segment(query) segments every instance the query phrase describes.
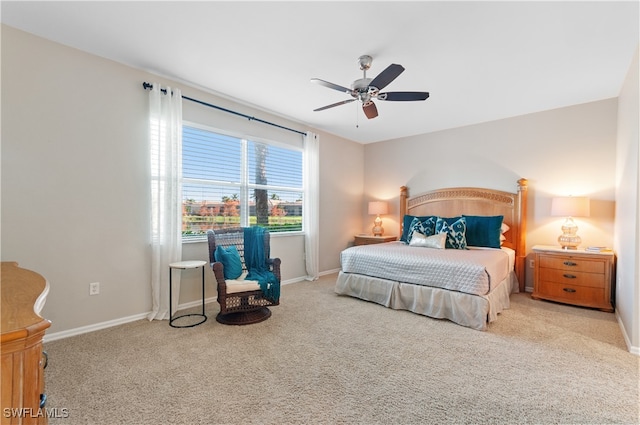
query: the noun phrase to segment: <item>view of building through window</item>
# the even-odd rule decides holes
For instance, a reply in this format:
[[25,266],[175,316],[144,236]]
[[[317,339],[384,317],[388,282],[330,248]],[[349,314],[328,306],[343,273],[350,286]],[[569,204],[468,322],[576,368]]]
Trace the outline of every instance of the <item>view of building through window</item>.
[[260,225],[267,228],[272,232],[302,231],[303,186],[302,151],[266,142],[260,142],[224,135],[203,127],[184,124],[183,129],[183,174],[182,227],[183,239],[202,239],[208,230],[217,228]]

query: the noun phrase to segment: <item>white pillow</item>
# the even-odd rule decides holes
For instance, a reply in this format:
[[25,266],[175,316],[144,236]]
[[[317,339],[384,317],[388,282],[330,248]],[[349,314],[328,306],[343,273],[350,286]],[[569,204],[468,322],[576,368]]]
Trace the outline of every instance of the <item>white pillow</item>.
[[501,226],[501,228],[500,233],[501,231],[500,238],[500,245],[502,246],[506,238],[504,235],[510,228],[508,225],[503,222]]
[[426,236],[416,231],[414,231],[409,245],[412,246],[432,248],[439,249],[445,249],[446,233],[442,233],[430,236]]

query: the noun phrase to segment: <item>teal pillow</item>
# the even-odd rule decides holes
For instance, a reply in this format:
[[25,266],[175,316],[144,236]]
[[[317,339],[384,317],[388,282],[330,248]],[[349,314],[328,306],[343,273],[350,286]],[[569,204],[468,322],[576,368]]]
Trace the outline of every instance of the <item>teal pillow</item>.
[[452,249],[467,249],[466,232],[466,221],[465,217],[460,217],[446,218],[438,217],[435,228],[435,234],[443,233],[447,233],[445,248]]
[[414,217],[408,229],[408,233],[406,242],[410,243],[415,231],[419,233],[426,236],[432,236],[435,232],[435,227],[436,217],[430,217],[422,221],[420,217]]
[[467,245],[471,246],[497,248],[501,246],[500,242],[501,228],[503,220],[503,216],[472,216],[462,215],[466,220],[466,235]]
[[217,246],[214,252],[214,260],[223,264],[224,278],[227,279],[237,279],[242,273],[242,264],[239,252],[235,246],[231,246],[227,248],[221,246]]
[[436,216],[421,216],[405,215],[403,218],[403,231],[400,240],[404,242],[409,243],[415,226],[414,219],[418,219],[418,220],[422,225],[424,229],[428,231],[428,234],[424,233],[427,237],[434,234]]

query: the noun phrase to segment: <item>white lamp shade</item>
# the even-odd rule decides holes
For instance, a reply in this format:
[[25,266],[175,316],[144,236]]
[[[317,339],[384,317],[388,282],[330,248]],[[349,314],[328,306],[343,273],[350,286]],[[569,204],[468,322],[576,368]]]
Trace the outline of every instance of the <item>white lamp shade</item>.
[[387,214],[388,212],[388,203],[384,201],[371,201],[368,205],[368,214],[372,215]]
[[586,197],[556,197],[552,198],[551,211],[551,216],[576,217],[589,217],[590,213],[590,200]]

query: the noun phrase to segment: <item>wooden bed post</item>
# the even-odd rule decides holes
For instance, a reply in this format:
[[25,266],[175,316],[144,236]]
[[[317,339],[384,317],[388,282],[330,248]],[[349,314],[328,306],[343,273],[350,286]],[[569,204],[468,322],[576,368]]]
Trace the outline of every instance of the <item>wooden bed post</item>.
[[408,188],[405,186],[401,186],[400,191],[400,197],[399,220],[399,239],[403,233],[403,219],[407,212],[407,208]]
[[516,273],[519,283],[520,292],[525,292],[525,284],[526,246],[527,199],[528,189],[528,183],[527,179],[522,178],[518,180],[518,204],[517,219],[519,223],[516,244],[517,255],[516,262]]

